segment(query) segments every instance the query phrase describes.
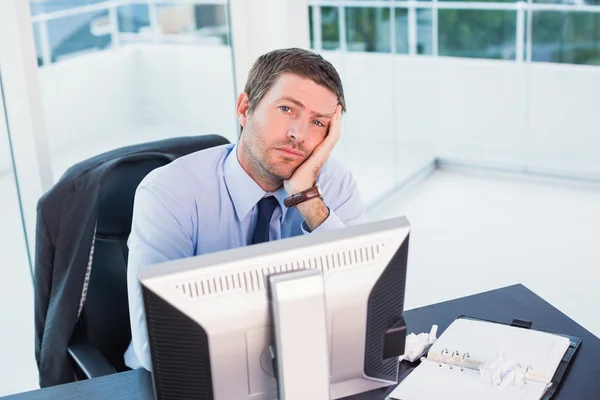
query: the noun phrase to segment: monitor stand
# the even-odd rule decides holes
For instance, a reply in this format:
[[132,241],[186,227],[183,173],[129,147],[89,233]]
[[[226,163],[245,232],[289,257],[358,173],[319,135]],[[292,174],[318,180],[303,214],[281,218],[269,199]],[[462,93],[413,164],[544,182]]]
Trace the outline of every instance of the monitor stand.
[[271,299],[271,311],[275,345],[274,356],[274,370],[278,385],[278,400],[330,400],[330,373],[326,307],[325,303],[323,273],[316,269],[307,269],[268,276]]

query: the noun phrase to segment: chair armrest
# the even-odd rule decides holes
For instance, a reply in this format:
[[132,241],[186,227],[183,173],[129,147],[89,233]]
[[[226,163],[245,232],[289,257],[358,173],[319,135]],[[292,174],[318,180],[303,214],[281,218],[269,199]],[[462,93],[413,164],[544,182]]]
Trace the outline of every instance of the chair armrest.
[[86,377],[89,379],[116,373],[114,368],[103,355],[87,338],[83,338],[74,343],[70,344],[67,350],[70,357],[78,366]]

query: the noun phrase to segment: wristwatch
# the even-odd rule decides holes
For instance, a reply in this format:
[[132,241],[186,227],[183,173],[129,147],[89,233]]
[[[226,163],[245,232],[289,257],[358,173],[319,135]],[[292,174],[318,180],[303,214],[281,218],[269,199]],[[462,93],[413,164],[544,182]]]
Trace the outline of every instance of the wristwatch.
[[316,185],[312,187],[296,194],[294,194],[284,199],[284,205],[289,208],[301,203],[317,197],[323,200],[322,194],[319,185],[315,184]]

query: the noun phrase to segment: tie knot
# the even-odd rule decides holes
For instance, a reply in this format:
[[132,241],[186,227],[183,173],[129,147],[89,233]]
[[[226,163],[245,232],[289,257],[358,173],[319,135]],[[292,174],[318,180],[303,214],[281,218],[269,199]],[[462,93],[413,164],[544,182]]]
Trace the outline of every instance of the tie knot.
[[278,204],[277,199],[273,196],[267,196],[269,197],[264,197],[258,202],[258,206],[259,214],[271,215],[274,211]]

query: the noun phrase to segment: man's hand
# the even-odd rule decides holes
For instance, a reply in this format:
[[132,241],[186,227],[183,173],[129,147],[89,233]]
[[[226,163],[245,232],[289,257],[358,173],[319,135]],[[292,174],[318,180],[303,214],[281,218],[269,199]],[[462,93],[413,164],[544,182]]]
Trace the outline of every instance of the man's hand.
[[[342,106],[338,105],[329,125],[329,130],[327,135],[321,143],[315,148],[310,156],[300,165],[289,179],[284,181],[284,187],[288,195],[292,195],[303,191],[313,186],[317,179],[319,172],[329,157],[341,134],[341,116]],[[315,229],[325,221],[329,215],[329,210],[320,198],[314,198],[297,205],[296,207],[311,231]]]
[[341,134],[341,105],[338,105],[329,125],[328,134],[320,144],[315,148],[310,156],[300,165],[289,179],[283,182],[285,190],[290,196],[312,187],[314,184],[322,167],[328,159]]

